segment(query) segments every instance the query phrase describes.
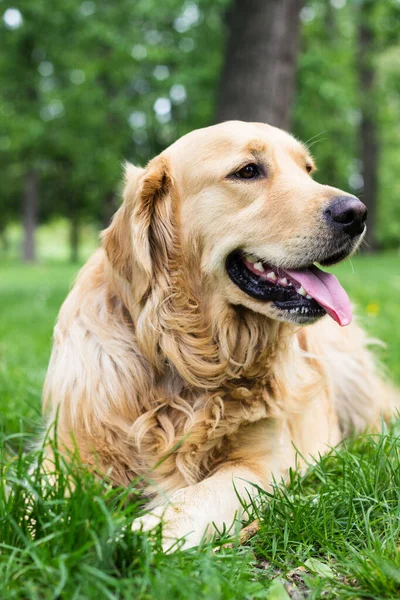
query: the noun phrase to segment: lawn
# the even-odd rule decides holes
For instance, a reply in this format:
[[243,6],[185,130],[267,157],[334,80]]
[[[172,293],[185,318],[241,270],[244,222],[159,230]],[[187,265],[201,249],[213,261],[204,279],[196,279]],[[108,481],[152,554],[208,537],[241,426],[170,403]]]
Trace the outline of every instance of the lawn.
[[[40,394],[50,350],[52,330],[59,307],[75,274],[75,267],[59,263],[29,266],[13,263],[0,265],[0,427],[2,434],[0,465],[0,598],[36,599],[65,598],[197,599],[306,598],[400,598],[400,555],[398,551],[400,524],[400,442],[394,429],[382,436],[364,437],[325,457],[303,477],[293,474],[288,489],[281,488],[257,510],[262,519],[261,531],[245,546],[214,553],[212,545],[167,556],[161,554],[159,539],[131,532],[129,525],[140,509],[134,490],[111,490],[107,485],[76,468],[72,470],[73,487],[64,470],[56,484],[45,481],[36,468],[37,453],[29,450],[40,427]],[[360,257],[336,267],[335,271],[357,305],[359,318],[373,337],[379,337],[388,345],[378,349],[379,356],[400,383],[400,330],[397,312],[400,292],[400,255],[383,255],[374,257]]]

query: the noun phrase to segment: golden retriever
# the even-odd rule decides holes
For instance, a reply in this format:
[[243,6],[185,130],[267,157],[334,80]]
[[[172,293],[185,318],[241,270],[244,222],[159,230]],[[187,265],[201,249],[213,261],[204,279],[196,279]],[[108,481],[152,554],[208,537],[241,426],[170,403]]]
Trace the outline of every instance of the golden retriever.
[[230,526],[242,511],[240,496],[255,495],[257,486],[267,490],[297,464],[296,449],[308,461],[335,445],[350,431],[379,428],[381,417],[389,418],[396,406],[396,392],[380,378],[364,332],[352,321],[350,301],[337,279],[314,265],[332,265],[355,251],[365,232],[366,207],[355,197],[312,180],[314,162],[305,146],[285,132],[263,123],[227,122],[186,134],[143,168],[127,165],[124,201],[102,239],[102,245],[80,273],[61,310],[54,334],[54,345],[44,390],[44,406],[49,424],[57,419],[57,438],[61,448],[72,449],[76,444],[83,462],[108,475],[114,484],[125,486],[140,476],[151,510],[134,525],[149,529],[163,519],[165,545],[185,535],[185,546],[195,546],[212,527]]

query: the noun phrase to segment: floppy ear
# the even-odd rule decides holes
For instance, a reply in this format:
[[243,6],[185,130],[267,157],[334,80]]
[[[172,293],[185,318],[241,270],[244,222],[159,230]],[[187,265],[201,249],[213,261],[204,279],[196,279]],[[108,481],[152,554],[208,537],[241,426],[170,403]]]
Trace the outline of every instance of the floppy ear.
[[137,340],[141,350],[155,370],[160,376],[173,365],[177,371],[185,380],[198,387],[210,388],[218,386],[225,374],[226,363],[221,364],[218,350],[211,336],[209,325],[205,320],[203,311],[192,290],[190,272],[185,266],[180,246],[178,201],[168,159],[162,155],[152,160],[144,171],[129,166],[123,204],[110,227],[104,234],[103,243],[111,264],[131,284],[134,301],[142,304],[136,315],[135,322]]
[[[110,227],[104,231],[102,236],[104,249],[111,264],[121,277],[132,283],[135,291],[139,284],[141,289],[148,287],[156,271],[160,272],[165,268],[169,258],[168,251],[172,243],[172,210],[171,193],[172,183],[167,161],[163,157],[158,157],[149,162],[147,169],[142,169],[127,163],[125,167],[125,178],[124,201],[114,217]],[[135,300],[141,300],[135,292]]]
[[134,246],[143,268],[151,277],[151,285],[147,299],[137,323],[137,334],[141,349],[159,374],[171,369],[172,364],[184,380],[196,386],[207,388],[217,387],[225,376],[226,362],[220,363],[219,351],[212,337],[209,323],[205,318],[204,311],[193,291],[193,274],[182,253],[180,238],[179,200],[168,160],[162,156],[151,161],[143,178],[140,199],[135,205],[132,220]]
[[136,167],[129,163],[125,163],[125,182],[123,203],[114,216],[109,227],[102,232],[102,242],[109,261],[112,266],[119,275],[130,283],[132,283],[136,260],[133,253],[132,244],[131,219],[134,206],[139,194],[140,184],[144,169]]
[[118,274],[132,285],[132,291],[135,302],[141,302],[148,292],[151,283],[156,273],[164,272],[169,260],[168,250],[172,244],[172,212],[171,192],[172,184],[166,159],[158,157],[151,161],[146,169],[138,168],[128,163],[125,167],[125,177],[124,200],[122,205],[115,215],[109,228],[104,231],[102,236],[104,249],[111,264]]
[[177,215],[174,205],[175,201],[173,190],[173,183],[168,162],[164,157],[157,157],[150,162],[142,178],[138,197],[133,208],[131,223],[132,231],[133,251],[136,258],[149,279],[153,279],[167,270],[174,248],[174,239],[176,239],[176,231],[175,222]]

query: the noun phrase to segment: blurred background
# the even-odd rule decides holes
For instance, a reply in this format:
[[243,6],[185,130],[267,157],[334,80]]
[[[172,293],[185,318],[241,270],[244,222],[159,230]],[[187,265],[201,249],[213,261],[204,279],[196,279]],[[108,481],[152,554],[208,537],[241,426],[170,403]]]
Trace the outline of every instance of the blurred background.
[[141,165],[187,131],[229,118],[264,121],[290,130],[309,145],[318,165],[317,179],[360,195],[369,208],[368,251],[400,249],[400,136],[400,0],[346,0],[135,0],[0,0],[0,256],[3,261],[83,261],[97,244],[98,232],[107,225],[120,200],[121,165],[125,159]]

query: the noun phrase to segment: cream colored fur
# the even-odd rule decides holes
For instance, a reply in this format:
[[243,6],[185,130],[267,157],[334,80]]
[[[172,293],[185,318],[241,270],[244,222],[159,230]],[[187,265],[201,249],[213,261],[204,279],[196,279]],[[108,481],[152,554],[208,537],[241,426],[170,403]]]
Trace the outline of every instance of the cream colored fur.
[[[304,166],[313,162],[304,146],[284,132],[266,125],[231,122],[187,134],[142,169],[127,165],[124,202],[103,237],[103,245],[82,270],[60,313],[54,334],[54,345],[44,390],[44,409],[49,425],[57,418],[58,445],[67,450],[77,445],[83,462],[110,476],[112,483],[125,486],[139,476],[153,512],[135,525],[150,528],[163,516],[166,545],[187,534],[186,545],[196,545],[213,521],[218,527],[229,526],[242,510],[238,495],[256,494],[255,485],[268,490],[273,479],[282,479],[297,462],[295,448],[309,461],[339,442],[347,432],[379,428],[382,416],[389,418],[395,410],[395,393],[379,376],[364,333],[355,323],[343,330],[327,316],[307,328],[285,322],[271,303],[251,299],[232,283],[225,270],[225,258],[235,248],[254,253],[274,265],[288,267],[315,261],[315,256],[327,243],[328,232],[321,220],[321,211],[339,190],[313,182]],[[263,181],[242,182],[227,175],[254,158],[265,161],[269,173]]]

